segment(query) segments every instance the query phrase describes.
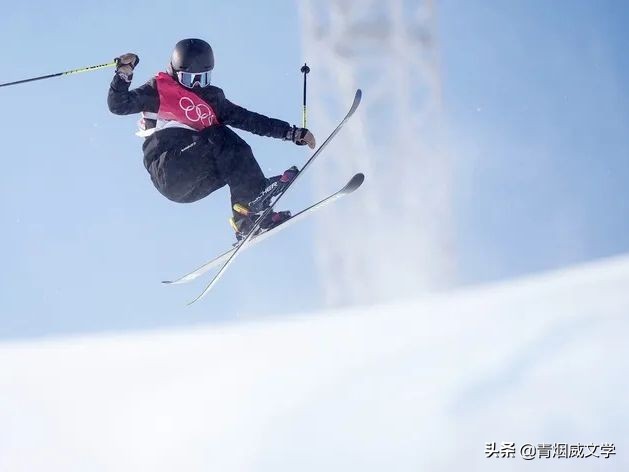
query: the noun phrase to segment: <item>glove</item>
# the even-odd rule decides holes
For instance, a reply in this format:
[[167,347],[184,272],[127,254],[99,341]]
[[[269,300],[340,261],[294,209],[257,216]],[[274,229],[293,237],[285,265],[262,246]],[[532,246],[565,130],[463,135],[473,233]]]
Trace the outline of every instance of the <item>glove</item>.
[[134,68],[138,65],[139,61],[139,57],[133,53],[127,53],[115,58],[116,66],[116,72],[121,78],[127,82],[131,82],[132,77]]
[[288,132],[285,139],[293,142],[298,145],[308,145],[312,149],[314,149],[316,145],[316,141],[314,136],[308,129],[304,128],[298,128],[294,125]]

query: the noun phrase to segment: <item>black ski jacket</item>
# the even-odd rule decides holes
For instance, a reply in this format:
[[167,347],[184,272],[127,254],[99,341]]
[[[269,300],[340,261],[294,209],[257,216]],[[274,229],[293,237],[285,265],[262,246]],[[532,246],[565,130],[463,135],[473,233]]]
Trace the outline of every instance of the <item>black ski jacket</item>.
[[[291,127],[287,122],[269,117],[253,112],[234,104],[227,99],[222,89],[211,85],[207,87],[190,89],[212,107],[221,125],[227,125],[263,136],[285,139]],[[108,94],[108,106],[110,111],[115,114],[122,115],[133,114],[143,112],[150,112],[157,113],[159,109],[159,94],[156,87],[156,82],[154,78],[150,80],[145,84],[130,91],[130,84],[116,74],[111,83]],[[147,128],[155,127],[155,120],[145,120]]]

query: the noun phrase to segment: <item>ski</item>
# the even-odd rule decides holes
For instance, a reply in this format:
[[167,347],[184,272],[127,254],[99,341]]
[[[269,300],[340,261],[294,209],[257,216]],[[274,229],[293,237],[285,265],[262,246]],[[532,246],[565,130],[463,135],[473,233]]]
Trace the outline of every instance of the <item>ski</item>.
[[[248,245],[242,248],[243,251],[251,247],[286,228],[314,212],[344,196],[349,195],[361,186],[365,178],[362,173],[357,173],[349,180],[344,187],[320,200],[295,214],[289,219],[281,224],[269,230],[252,237]],[[213,268],[226,261],[237,248],[233,247],[189,273],[177,279],[164,281],[162,283],[170,285],[184,284],[192,281],[203,275]]]
[[195,299],[188,303],[189,306],[204,297],[214,286],[237,257],[243,247],[250,241],[252,236],[256,233],[262,221],[272,212],[274,207],[302,175],[305,171],[320,154],[321,152],[337,134],[359,106],[363,94],[359,88],[355,94],[354,99],[350,108],[346,115],[332,132],[306,162],[297,175],[282,191],[269,206],[257,219],[253,226],[246,236],[242,239],[227,258],[222,264],[217,272],[209,283],[205,288]]

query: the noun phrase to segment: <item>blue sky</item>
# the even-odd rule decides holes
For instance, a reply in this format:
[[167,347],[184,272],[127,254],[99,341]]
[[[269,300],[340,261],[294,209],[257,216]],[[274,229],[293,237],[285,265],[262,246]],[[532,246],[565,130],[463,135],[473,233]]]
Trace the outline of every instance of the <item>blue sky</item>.
[[[231,244],[226,189],[190,206],[169,202],[154,189],[143,166],[139,138],[134,136],[136,117],[116,117],[106,109],[106,94],[112,71],[108,70],[0,89],[4,112],[0,124],[5,133],[0,209],[3,226],[0,239],[4,269],[0,277],[0,338],[37,336],[65,332],[100,331],[231,320],[260,314],[296,312],[319,307],[318,292],[310,248],[301,246],[311,225],[307,223],[287,236],[271,240],[240,259],[209,298],[189,309],[183,306],[201,287],[162,287],[158,281],[184,273]],[[621,1],[584,2],[517,2],[445,1],[437,2],[448,146],[454,158],[457,283],[471,283],[504,278],[627,251],[629,226],[626,182],[629,178],[628,35],[625,29],[629,8]],[[208,8],[197,2],[113,2],[67,2],[62,7],[44,2],[12,5],[0,19],[0,38],[5,46],[2,82],[110,61],[116,55],[133,50],[142,58],[133,84],[139,85],[166,65],[173,45],[184,37],[203,37],[214,46],[217,64],[212,80],[234,101],[250,109],[298,124],[301,117],[301,40],[297,4],[288,1],[212,3]],[[243,133],[269,175],[301,161],[309,154],[289,144]],[[296,207],[309,200],[307,186],[291,201]],[[311,122],[313,130],[321,139],[326,132]]]
[[464,282],[498,279],[547,269],[588,259],[621,253],[629,248],[629,206],[626,183],[629,176],[629,62],[626,52],[629,48],[629,36],[626,29],[629,8],[625,2],[615,1],[592,2],[584,1],[546,2],[541,0],[522,2],[440,2],[440,41],[444,80],[445,108],[449,125],[447,130],[456,163],[455,174],[459,279]]

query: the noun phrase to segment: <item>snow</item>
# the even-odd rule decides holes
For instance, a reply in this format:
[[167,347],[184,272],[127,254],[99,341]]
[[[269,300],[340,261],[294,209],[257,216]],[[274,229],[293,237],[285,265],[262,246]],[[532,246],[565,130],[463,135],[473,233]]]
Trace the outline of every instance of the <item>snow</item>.
[[[628,399],[629,257],[624,257],[510,282],[440,294],[409,302],[191,329],[77,337],[0,343],[0,471],[208,471],[297,471],[594,470],[629,470],[629,406]],[[522,443],[615,444],[617,454],[608,458],[523,460],[518,453]],[[519,450],[515,458],[484,458],[487,442],[515,442]]]

